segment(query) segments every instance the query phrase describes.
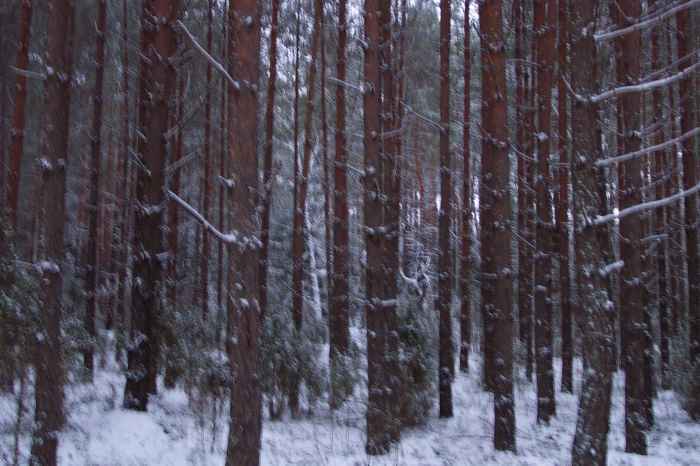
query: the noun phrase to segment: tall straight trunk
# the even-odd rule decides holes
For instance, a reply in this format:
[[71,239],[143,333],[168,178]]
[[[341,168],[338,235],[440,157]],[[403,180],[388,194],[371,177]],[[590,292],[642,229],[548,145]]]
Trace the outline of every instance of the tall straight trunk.
[[[300,47],[301,23],[300,12],[297,11],[295,22],[294,92],[293,103],[293,169],[294,173],[293,186],[293,200],[292,261],[292,319],[295,327],[301,327],[303,317],[302,313],[303,301],[303,271],[298,275],[301,277],[297,286],[297,269],[304,266],[297,264],[303,254],[303,237],[301,245],[302,252],[298,254],[296,241],[297,229],[304,225],[297,226],[297,212],[299,203],[300,181],[299,158],[299,111],[300,89],[300,63],[301,57]],[[291,371],[288,389],[289,407],[294,414],[298,411],[299,397],[298,381],[295,374]],[[300,301],[298,305],[296,296],[300,296]]]
[[[143,2],[141,38],[141,53],[139,111],[140,137],[137,144],[137,153],[140,161],[137,173],[134,250],[141,252],[134,255],[134,281],[137,285],[132,289],[131,330],[131,341],[128,347],[128,373],[124,397],[124,408],[142,411],[147,410],[148,396],[156,390],[157,353],[158,345],[158,320],[161,308],[159,296],[162,287],[163,267],[160,254],[166,249],[162,230],[164,217],[165,187],[165,169],[167,157],[167,142],[165,138],[169,122],[170,102],[174,93],[176,79],[172,60],[178,47],[175,24],[179,13],[179,0],[148,0]],[[153,18],[160,18],[167,27],[154,28],[152,24]]]
[[[517,136],[522,152],[521,163],[518,168],[522,170],[522,177],[519,181],[519,197],[521,194],[524,205],[522,223],[522,236],[526,246],[523,252],[522,262],[519,268],[519,288],[523,291],[519,298],[519,327],[520,341],[524,348],[525,354],[525,368],[527,381],[532,381],[534,368],[534,340],[533,336],[534,318],[534,294],[535,224],[536,219],[534,186],[536,166],[534,162],[535,156],[534,138],[536,109],[535,104],[535,73],[530,65],[524,67],[524,71],[522,79],[524,109],[522,117],[521,134]],[[527,33],[523,31],[523,42],[526,47],[523,57],[526,61],[531,59],[534,53],[534,36],[527,40]],[[524,23],[526,16],[526,12],[524,8],[522,14]]]
[[366,47],[364,53],[364,77],[369,89],[363,94],[365,165],[364,190],[364,216],[367,265],[366,270],[366,302],[368,382],[367,435],[366,452],[371,455],[385,454],[400,438],[400,422],[397,403],[393,402],[399,386],[397,307],[398,241],[399,190],[394,137],[384,134],[393,129],[395,107],[393,101],[393,75],[389,0],[366,0],[364,6],[364,30]]
[[[694,369],[693,378],[700,374],[700,266],[698,256],[697,195],[685,196],[685,224],[687,268],[688,277],[687,282],[689,299],[688,308],[689,338],[689,360]],[[687,78],[680,82],[680,101],[681,131],[684,135],[695,126],[693,116],[694,94],[692,78]],[[694,149],[695,140],[691,139],[686,139],[683,144],[683,188],[688,190],[697,184],[697,162],[698,156]],[[676,14],[677,28],[678,57],[685,57],[692,49],[692,26],[688,9]],[[688,401],[688,413],[693,420],[700,421],[700,383],[696,380],[691,385],[691,391]],[[685,69],[692,63],[687,61],[681,66],[681,70]]]
[[325,13],[322,8],[321,14],[320,35],[320,66],[321,70],[320,77],[320,109],[321,131],[321,161],[323,169],[324,216],[325,249],[327,306],[329,321],[332,314],[332,286],[333,282],[331,273],[333,257],[332,248],[332,203],[329,161],[328,150],[328,134],[326,92],[327,84],[326,51]]
[[[582,333],[582,346],[589,369],[584,372],[572,451],[572,466],[604,466],[606,462],[612,387],[614,331],[608,308],[609,296],[604,275],[596,272],[607,265],[601,253],[608,238],[603,228],[597,228],[590,223],[582,223],[580,219],[591,218],[606,211],[605,199],[600,196],[598,188],[600,173],[596,173],[594,162],[602,156],[598,135],[598,110],[596,105],[576,99],[572,104],[572,159],[580,162],[573,165],[573,179],[576,256],[575,260],[579,270],[591,269],[592,273],[579,273],[577,278],[579,287],[578,302],[581,310],[577,320]],[[595,23],[598,10],[598,0],[584,0],[576,2],[576,14],[571,17],[571,69],[572,85],[577,93],[586,96],[595,94],[597,90],[596,62],[597,58],[595,42],[592,33],[586,33],[587,26]]]
[[[171,204],[167,212],[167,247],[169,254],[167,274],[167,302],[171,309],[172,315],[176,315],[178,307],[178,277],[177,268],[179,252],[179,206]],[[185,79],[182,75],[178,81],[175,102],[174,114],[171,120],[171,127],[176,124],[177,128],[175,139],[171,142],[173,146],[171,163],[174,167],[182,159],[183,139],[184,91]],[[166,357],[164,383],[167,388],[174,388],[176,382],[179,375],[179,368],[175,357]],[[174,322],[164,326],[164,345],[169,351],[177,345]],[[180,193],[181,177],[181,168],[177,168],[170,176],[167,188],[176,193]]]
[[260,284],[260,297],[261,309],[264,316],[267,311],[267,278],[269,247],[270,221],[272,198],[272,175],[273,153],[274,125],[275,99],[277,80],[277,42],[279,22],[279,8],[280,0],[272,0],[269,58],[269,73],[265,119],[265,138],[263,165],[263,185],[261,239],[260,262],[260,270],[259,274]]
[[[666,269],[668,249],[668,241],[662,237],[658,242],[656,248],[656,277],[658,293],[659,340],[660,352],[660,372],[662,389],[670,389],[670,340],[671,322],[669,312],[669,299],[667,285],[668,283]],[[664,89],[658,88],[652,92],[652,120],[651,124],[655,129],[654,146],[664,142],[664,128],[662,123],[664,111]],[[655,199],[662,199],[668,194],[665,190],[665,176],[672,176],[666,162],[665,151],[661,150],[654,153],[654,171],[653,180],[655,184]],[[652,70],[660,70],[663,66],[663,54],[661,50],[661,42],[662,32],[655,28],[651,33],[652,37]],[[669,208],[658,208],[654,213],[654,233],[658,235],[667,235],[671,232],[667,229],[668,212]],[[657,6],[656,0],[651,0],[650,8]]]
[[572,311],[570,299],[569,226],[568,220],[569,210],[569,178],[570,164],[568,156],[568,95],[565,83],[568,79],[568,50],[569,38],[568,34],[569,9],[568,0],[558,0],[559,4],[558,13],[559,30],[558,59],[558,137],[559,165],[559,189],[557,215],[559,248],[559,266],[561,329],[561,351],[562,365],[561,388],[562,392],[573,393],[573,333]]
[[441,0],[440,5],[440,156],[440,176],[441,186],[439,224],[438,290],[439,336],[439,417],[453,417],[452,398],[453,358],[451,305],[452,297],[452,253],[450,232],[452,205],[452,195],[450,137],[450,76],[449,71],[450,61],[449,56],[450,52],[451,0]]
[[[228,123],[227,88],[227,81],[222,78],[221,83],[220,110],[220,134],[219,187],[218,224],[220,231],[226,231],[225,218],[225,197],[226,187],[223,181],[226,174],[226,144]],[[224,281],[226,266],[224,260],[224,242],[218,241],[218,261],[217,298],[218,310],[219,314],[217,327],[220,328],[224,320],[224,314],[225,304],[223,299],[224,291]],[[228,57],[227,50],[227,35],[228,23],[226,14],[222,13],[221,50],[221,56]],[[264,301],[261,295],[261,307],[264,313],[265,308],[262,304]],[[222,7],[224,13],[226,10],[226,2]]]
[[46,246],[41,254],[40,271],[42,276],[40,324],[43,336],[35,341],[35,410],[30,461],[31,465],[57,466],[58,435],[65,422],[63,386],[65,379],[62,351],[61,323],[63,311],[62,287],[63,283],[62,269],[65,255],[64,240],[64,231],[67,220],[65,199],[66,191],[66,169],[69,154],[70,112],[73,42],[73,2],[69,0],[48,0],[48,14],[53,20],[49,22],[47,37],[45,95],[41,140],[41,177],[39,185],[43,195],[43,218]]
[[[335,94],[335,147],[333,221],[333,255],[331,281],[331,290],[332,294],[329,317],[331,388],[331,407],[337,407],[343,394],[339,392],[337,382],[343,359],[347,357],[349,345],[349,222],[347,166],[346,113],[345,87],[337,84]],[[338,0],[338,27],[336,73],[338,81],[345,82],[347,78],[347,0]]]
[[[640,241],[643,235],[642,217],[638,216],[628,216],[620,220],[620,234],[623,239],[620,244],[621,258],[624,263],[621,276],[621,318],[624,328],[624,343],[623,352],[625,375],[625,403],[626,451],[631,453],[646,454],[646,439],[645,432],[648,428],[645,413],[647,398],[649,394],[644,373],[644,360],[646,351],[650,350],[646,345],[646,327],[643,297],[641,245]],[[621,97],[623,113],[623,128],[624,151],[634,152],[641,147],[641,93],[632,93]],[[619,41],[620,55],[618,65],[625,84],[636,83],[640,76],[640,67],[641,33],[636,31],[621,37]],[[641,203],[642,180],[640,159],[636,158],[620,164],[618,169],[621,194],[620,207],[622,209]],[[634,23],[641,13],[641,4],[639,0],[625,0],[620,2],[619,25],[624,27]]]
[[[317,59],[320,39],[321,17],[323,10],[323,3],[319,0],[314,1],[314,21],[310,59],[307,82],[307,93],[305,105],[304,138],[301,178],[297,178],[298,184],[297,202],[294,207],[293,219],[293,236],[292,251],[293,273],[293,306],[292,311],[295,339],[300,339],[303,322],[303,301],[304,256],[306,233],[306,203],[308,191],[312,151],[314,145],[313,120],[317,66]],[[290,398],[290,410],[296,418],[299,414],[299,395],[300,375],[298,371],[300,365],[298,361],[291,377]]]
[[257,210],[259,202],[257,172],[257,137],[258,132],[257,113],[258,99],[255,91],[259,79],[262,3],[255,0],[231,0],[229,7],[229,18],[230,30],[228,55],[230,60],[230,72],[240,84],[239,88],[228,87],[230,99],[229,146],[232,173],[236,174],[236,183],[232,190],[229,214],[232,228],[238,232],[245,241],[230,248],[229,292],[229,317],[231,376],[237,382],[232,385],[230,406],[231,420],[225,466],[258,466],[260,462],[262,419],[262,397],[260,373],[260,339],[262,331],[261,319],[259,277],[259,253],[258,248],[259,226]]
[[[460,277],[461,298],[460,319],[460,369],[464,372],[469,372],[469,357],[471,342],[472,325],[471,310],[472,302],[470,277],[472,272],[471,249],[472,238],[471,225],[472,207],[471,184],[471,172],[470,168],[471,156],[470,144],[471,112],[471,34],[469,14],[465,14],[464,21],[464,103],[463,126],[463,176],[462,199],[462,227]],[[470,0],[465,1],[465,12],[469,12]]]
[[96,49],[95,60],[96,64],[95,85],[93,96],[93,115],[91,141],[90,174],[89,228],[88,233],[86,273],[86,291],[87,295],[84,322],[86,332],[90,340],[83,350],[83,365],[87,380],[92,381],[94,369],[94,347],[96,335],[95,316],[97,308],[99,243],[98,238],[98,223],[100,219],[101,199],[101,170],[103,95],[106,22],[107,10],[106,0],[99,0],[96,26]]
[[535,342],[537,389],[537,421],[547,423],[556,413],[553,362],[553,327],[552,306],[553,296],[552,263],[554,232],[550,191],[552,184],[549,165],[551,133],[551,97],[555,44],[556,0],[535,0],[534,27],[536,34],[538,127],[537,146],[538,175],[536,185],[536,244],[537,248],[535,266]]
[[507,151],[508,134],[506,92],[504,35],[501,0],[493,0],[479,4],[482,64],[482,122],[484,133],[482,155],[482,182],[480,186],[481,212],[481,246],[482,266],[481,273],[482,305],[486,332],[485,339],[491,349],[490,356],[493,360],[494,422],[494,447],[498,450],[516,450],[513,385],[513,339],[512,294],[512,273],[510,256],[511,234],[503,219],[511,218],[511,205],[509,187],[510,166]]
[[[27,76],[17,73],[15,81],[16,94],[14,100],[14,109],[10,133],[11,137],[7,186],[7,205],[10,221],[13,229],[17,229],[17,223],[21,162],[24,148],[25,117],[27,93]],[[16,63],[15,67],[20,70],[27,70],[30,39],[31,35],[31,23],[33,7],[33,0],[22,0],[19,23],[19,37]]]
[[[207,61],[206,78],[205,109],[204,144],[204,164],[203,169],[204,173],[201,191],[203,202],[202,212],[205,218],[209,218],[211,200],[211,173],[212,169],[211,144],[211,117],[212,97],[211,93],[212,83],[212,67],[211,62]],[[209,236],[206,231],[202,231],[202,249],[200,259],[201,301],[203,319],[207,319],[209,312],[209,253],[210,249],[209,242]],[[210,54],[213,52],[213,11],[214,7],[213,0],[209,0],[208,4],[207,27],[207,49]]]
[[[131,174],[130,165],[130,148],[129,125],[130,121],[129,100],[130,96],[129,81],[128,20],[128,0],[123,0],[122,7],[122,68],[121,95],[122,99],[121,112],[122,163],[123,163],[121,186],[122,214],[120,228],[120,258],[118,283],[118,309],[117,316],[121,332],[126,333],[126,283],[128,271],[131,217],[131,197],[132,183],[130,183]],[[121,361],[121,354],[116,357]]]

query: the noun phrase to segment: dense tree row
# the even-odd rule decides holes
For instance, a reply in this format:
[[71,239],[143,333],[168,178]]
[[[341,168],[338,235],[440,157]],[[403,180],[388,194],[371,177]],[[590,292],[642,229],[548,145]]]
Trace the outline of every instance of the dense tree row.
[[[259,465],[264,404],[271,420],[312,414],[325,399],[333,412],[358,393],[366,393],[366,453],[380,456],[400,442],[402,429],[423,423],[436,403],[440,418],[454,416],[452,383],[480,362],[484,390],[493,393],[493,448],[516,452],[515,384],[520,369],[536,394],[538,424],[557,417],[556,357],[561,359],[561,392],[579,392],[579,410],[572,450],[572,464],[605,464],[614,372],[624,371],[626,451],[646,455],[656,393],[673,388],[693,421],[700,421],[700,286],[698,248],[697,164],[700,157],[700,1],[568,0],[409,1],[103,0],[16,0],[0,4],[0,133],[2,221],[0,232],[0,389],[22,399],[33,384],[34,427],[30,464],[57,465],[58,433],[65,427],[64,387],[69,383],[89,383],[107,358],[114,358],[125,378],[123,409],[147,411],[151,394],[180,385],[191,398],[229,400],[230,420],[226,465]],[[575,383],[575,359],[583,364],[580,388]]]

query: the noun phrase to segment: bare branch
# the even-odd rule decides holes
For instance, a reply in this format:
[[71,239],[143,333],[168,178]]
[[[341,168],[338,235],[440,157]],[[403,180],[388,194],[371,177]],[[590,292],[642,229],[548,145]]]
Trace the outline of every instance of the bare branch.
[[611,165],[639,157],[655,153],[668,147],[675,145],[695,136],[695,135],[700,134],[700,127],[698,127],[680,136],[657,145],[651,146],[643,149],[618,156],[598,160],[595,162],[595,166],[602,167]]

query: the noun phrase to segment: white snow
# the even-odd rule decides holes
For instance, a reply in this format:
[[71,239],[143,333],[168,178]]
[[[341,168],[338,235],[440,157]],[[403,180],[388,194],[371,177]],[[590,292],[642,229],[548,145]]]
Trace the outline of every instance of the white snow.
[[[316,409],[313,417],[297,421],[264,422],[262,464],[266,466],[397,466],[490,465],[549,466],[569,464],[571,442],[575,426],[577,396],[557,393],[557,416],[548,427],[537,425],[535,387],[519,376],[516,386],[517,438],[518,454],[495,452],[492,446],[493,407],[491,396],[480,389],[478,377],[480,370],[479,359],[473,358],[470,375],[458,375],[454,385],[455,417],[447,420],[438,419],[435,412],[425,427],[403,430],[401,443],[387,456],[369,458],[364,452],[364,389],[356,390],[357,396],[340,410],[333,422],[325,404]],[[152,466],[223,465],[226,451],[228,406],[218,406],[218,423],[211,423],[211,404],[188,401],[183,390],[161,390],[161,394],[151,400],[148,413],[139,413],[120,409],[124,381],[114,363],[108,369],[99,371],[93,385],[72,385],[67,392],[69,421],[60,439],[59,464],[69,466],[95,465],[128,466],[147,465]],[[649,436],[649,457],[624,453],[624,428],[623,377],[619,373],[616,378],[609,444],[609,466],[688,466],[700,464],[700,425],[689,420],[672,392],[661,392],[655,402],[656,426]],[[3,429],[0,439],[0,462],[10,457],[13,446],[11,431],[14,425],[16,408],[12,398],[0,396],[0,417]],[[31,416],[25,415],[21,449],[22,464],[26,464]],[[581,372],[580,362],[576,360],[576,374]],[[557,359],[557,383],[559,387],[559,363]]]

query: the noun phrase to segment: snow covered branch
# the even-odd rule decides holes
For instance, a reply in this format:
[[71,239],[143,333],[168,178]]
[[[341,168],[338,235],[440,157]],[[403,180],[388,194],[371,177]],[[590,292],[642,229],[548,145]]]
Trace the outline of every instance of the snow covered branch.
[[696,5],[700,5],[700,0],[690,0],[675,7],[626,27],[602,33],[596,34],[594,36],[596,42],[601,42],[610,40],[632,32],[650,27],[668,18],[673,16],[679,12],[694,6]]
[[193,207],[172,191],[167,191],[168,197],[177,203],[188,213],[203,226],[204,229],[210,232],[221,241],[228,244],[238,243],[236,234],[226,234],[221,232],[206,219]]
[[599,272],[601,277],[604,278],[615,272],[621,270],[624,266],[624,261],[620,260],[602,267]]
[[700,67],[700,62],[697,62],[680,72],[670,76],[656,80],[646,82],[641,84],[617,87],[609,90],[597,95],[590,97],[589,101],[593,103],[598,103],[613,97],[631,93],[646,92],[653,90],[659,87],[665,87],[690,75]]
[[689,189],[668,197],[657,200],[639,204],[622,210],[618,212],[596,217],[593,222],[594,225],[600,225],[635,214],[654,209],[666,206],[686,197],[695,194],[700,191],[700,184],[698,184]]
[[181,20],[178,20],[176,24],[180,27],[187,36],[194,46],[215,68],[222,73],[236,90],[240,90],[240,84],[230,76],[223,66],[215,59],[200,45]]
[[16,74],[23,76],[27,78],[32,79],[46,80],[46,76],[44,73],[36,72],[31,71],[22,69],[12,66],[8,67]]
[[682,142],[700,133],[700,127],[698,127],[680,136],[657,145],[651,146],[643,149],[618,156],[598,160],[595,162],[595,166],[602,167],[611,165],[654,153]]

